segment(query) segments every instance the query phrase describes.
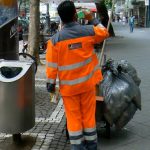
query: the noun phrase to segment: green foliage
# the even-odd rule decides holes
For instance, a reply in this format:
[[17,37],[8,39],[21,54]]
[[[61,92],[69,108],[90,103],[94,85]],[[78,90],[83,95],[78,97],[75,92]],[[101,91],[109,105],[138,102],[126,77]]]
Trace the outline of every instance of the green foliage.
[[111,9],[112,7],[112,0],[104,0],[105,2],[105,6],[106,4],[107,9]]

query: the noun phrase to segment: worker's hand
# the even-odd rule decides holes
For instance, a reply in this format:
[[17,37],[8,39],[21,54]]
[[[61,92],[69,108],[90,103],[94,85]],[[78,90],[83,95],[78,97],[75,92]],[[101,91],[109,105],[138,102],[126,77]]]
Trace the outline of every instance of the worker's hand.
[[47,83],[47,91],[50,93],[55,93],[55,84]]
[[56,94],[57,93],[50,93],[50,102],[54,103],[58,103],[58,98]]
[[93,19],[93,13],[89,10],[87,11],[83,11],[85,16],[85,19],[89,21],[92,21]]
[[55,88],[55,84],[53,84],[47,83],[47,90],[50,94],[50,102],[57,104],[60,98],[59,88],[57,88],[59,87]]

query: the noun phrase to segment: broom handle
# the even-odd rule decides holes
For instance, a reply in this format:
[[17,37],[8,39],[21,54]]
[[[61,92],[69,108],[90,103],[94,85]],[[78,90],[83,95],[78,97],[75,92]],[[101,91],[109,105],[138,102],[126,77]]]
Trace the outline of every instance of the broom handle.
[[[99,65],[101,68],[102,64],[102,63],[104,52],[105,47],[106,43],[106,38],[103,43],[102,49],[101,52],[99,59]],[[109,30],[110,25],[112,18],[113,11],[114,5],[115,1],[114,3],[115,0],[112,0],[112,5],[111,12],[107,26],[107,30]]]

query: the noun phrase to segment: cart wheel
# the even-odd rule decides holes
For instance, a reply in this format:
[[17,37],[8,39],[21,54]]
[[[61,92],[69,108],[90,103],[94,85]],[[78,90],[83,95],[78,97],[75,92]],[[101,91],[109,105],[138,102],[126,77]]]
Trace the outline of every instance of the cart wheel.
[[67,127],[67,122],[65,126],[65,127],[62,132],[63,134],[64,130],[66,135],[68,141],[69,139],[69,135]]
[[67,127],[67,120],[66,123],[66,135],[68,141],[69,139],[69,135]]
[[21,135],[20,133],[16,134],[13,134],[13,142],[16,144],[20,144],[22,142]]
[[35,75],[37,71],[37,65],[38,67],[37,62],[34,56],[29,55],[31,54],[25,53],[19,53],[19,60],[20,60],[24,61],[22,60],[26,61],[33,61],[34,63],[35,68],[34,66],[35,71]]
[[105,125],[106,133],[106,138],[110,138],[111,136],[110,137],[111,132],[110,125],[106,120],[106,127]]
[[67,128],[66,130],[66,135],[68,141],[69,139],[69,134]]

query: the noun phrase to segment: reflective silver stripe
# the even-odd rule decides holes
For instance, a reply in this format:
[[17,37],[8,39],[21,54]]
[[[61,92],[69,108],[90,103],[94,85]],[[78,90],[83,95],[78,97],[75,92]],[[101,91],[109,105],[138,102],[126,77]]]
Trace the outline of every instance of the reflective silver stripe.
[[78,68],[84,66],[88,64],[92,61],[92,58],[88,58],[88,59],[82,62],[73,64],[72,65],[60,66],[57,68],[61,71],[66,70],[70,70]]
[[96,131],[96,128],[85,128],[84,131],[87,132],[92,132]]
[[75,132],[69,131],[69,135],[72,136],[78,136],[83,134],[82,130],[80,131]]
[[96,140],[97,139],[97,135],[93,135],[91,136],[84,136],[85,140],[90,141]]
[[47,79],[47,83],[49,83],[54,84],[56,80],[54,79]]
[[57,68],[58,67],[57,63],[47,62],[46,63],[47,68],[48,67]]
[[94,73],[98,68],[98,66],[96,66],[92,72],[86,76],[76,79],[72,80],[61,80],[60,83],[62,85],[73,85],[81,83],[86,81],[92,77]]
[[82,138],[74,140],[70,140],[70,143],[73,144],[77,145],[81,144],[84,140],[83,136]]

